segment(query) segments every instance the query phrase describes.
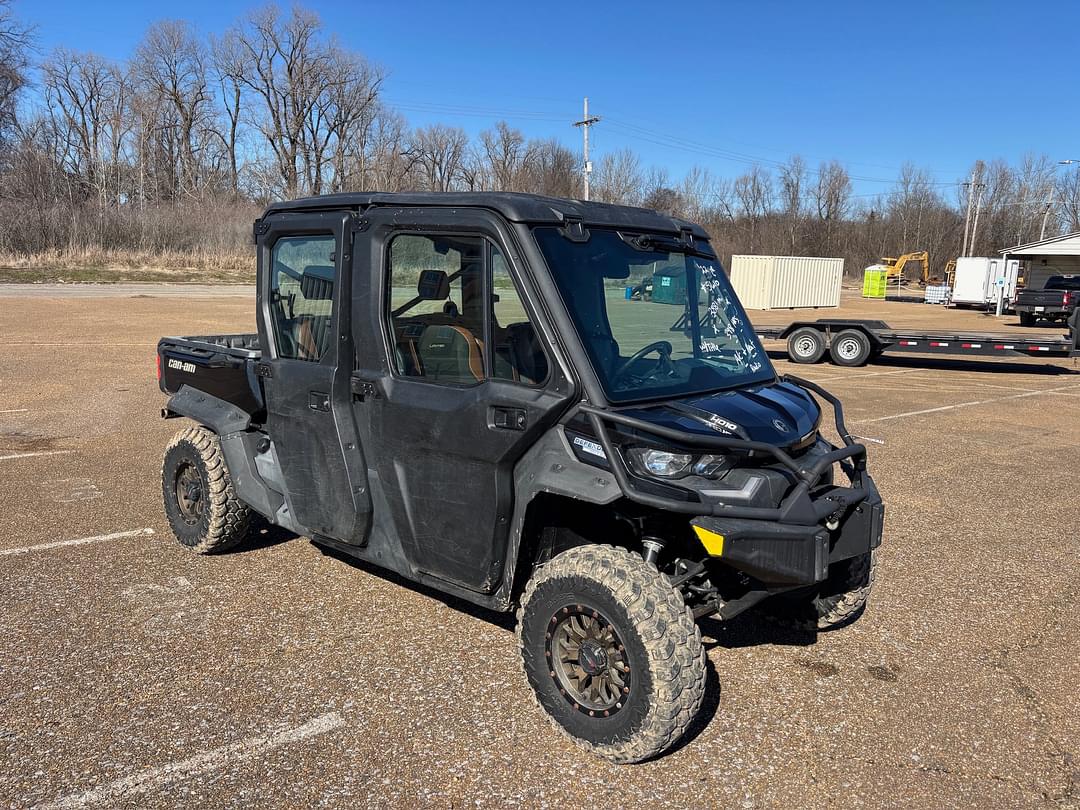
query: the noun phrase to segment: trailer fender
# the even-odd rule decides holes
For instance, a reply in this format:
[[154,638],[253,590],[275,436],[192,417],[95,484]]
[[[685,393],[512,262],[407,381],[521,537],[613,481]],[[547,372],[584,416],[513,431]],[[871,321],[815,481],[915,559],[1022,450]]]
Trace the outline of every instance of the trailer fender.
[[508,540],[502,582],[495,596],[500,605],[508,607],[514,595],[514,585],[524,566],[531,564],[532,560],[519,558],[529,506],[539,494],[554,494],[586,503],[600,505],[609,504],[624,495],[613,475],[606,470],[580,462],[571,449],[562,427],[556,425],[524,455],[514,468],[514,508]]
[[251,414],[233,404],[187,385],[183,385],[169,400],[162,412],[162,417],[166,419],[182,416],[189,418],[211,429],[220,436],[246,430],[251,424]]

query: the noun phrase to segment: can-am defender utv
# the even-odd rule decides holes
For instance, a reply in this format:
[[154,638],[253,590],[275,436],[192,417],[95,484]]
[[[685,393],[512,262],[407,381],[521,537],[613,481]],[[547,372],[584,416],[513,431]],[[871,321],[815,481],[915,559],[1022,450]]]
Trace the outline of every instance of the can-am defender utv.
[[[866,468],[866,451],[846,431],[839,402],[813,383],[775,374],[701,227],[647,210],[516,194],[345,194],[274,204],[255,225],[258,259],[257,334],[164,338],[159,345],[160,386],[171,397],[162,414],[194,420],[167,448],[163,468],[164,509],[179,541],[201,554],[224,550],[244,538],[253,514],[312,540],[488,608],[516,612],[524,674],[540,705],[571,739],[611,761],[632,762],[658,755],[682,737],[700,707],[705,687],[705,657],[696,620],[711,615],[726,620],[755,605],[782,619],[828,629],[858,617],[869,594],[884,508]],[[842,446],[834,447],[821,436],[819,399],[829,403]],[[649,300],[633,300],[632,287],[651,283]]]

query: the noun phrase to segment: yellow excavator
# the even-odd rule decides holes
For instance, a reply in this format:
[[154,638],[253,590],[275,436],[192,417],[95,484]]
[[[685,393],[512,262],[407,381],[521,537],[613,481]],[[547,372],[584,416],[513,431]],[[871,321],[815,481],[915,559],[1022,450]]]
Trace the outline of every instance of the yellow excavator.
[[905,271],[909,263],[921,263],[921,268],[916,280],[925,285],[930,282],[930,267],[928,251],[918,251],[903,254],[898,257],[883,257],[877,267],[886,271],[886,281],[894,281],[898,278],[907,278]]

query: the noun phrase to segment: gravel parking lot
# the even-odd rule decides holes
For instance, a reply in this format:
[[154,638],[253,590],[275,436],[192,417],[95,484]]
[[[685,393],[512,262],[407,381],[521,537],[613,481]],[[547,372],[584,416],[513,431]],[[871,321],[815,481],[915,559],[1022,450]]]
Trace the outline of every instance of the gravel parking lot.
[[[176,544],[162,514],[159,477],[161,451],[182,422],[162,422],[154,356],[158,336],[250,330],[254,299],[243,291],[167,290],[141,288],[0,290],[0,745],[0,803],[12,806],[386,806],[823,807],[1075,807],[1080,805],[1080,577],[1080,504],[1075,487],[1080,429],[1080,379],[1072,362],[891,358],[861,369],[776,364],[819,382],[843,398],[852,431],[870,438],[871,465],[888,507],[879,579],[865,618],[848,629],[815,637],[783,635],[752,615],[704,625],[711,671],[705,714],[687,742],[657,762],[619,767],[586,756],[551,730],[520,677],[511,622],[323,553],[308,541],[268,532],[230,555],[198,558]],[[1000,330],[993,318],[919,305],[854,301],[844,310],[900,324]],[[791,313],[752,314],[757,322],[782,323]]]

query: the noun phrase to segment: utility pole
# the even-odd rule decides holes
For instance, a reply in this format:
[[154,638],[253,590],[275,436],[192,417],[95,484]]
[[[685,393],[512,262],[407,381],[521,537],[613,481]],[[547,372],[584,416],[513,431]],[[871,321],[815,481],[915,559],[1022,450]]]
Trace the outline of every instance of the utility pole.
[[1045,205],[1044,215],[1042,219],[1040,234],[1040,241],[1046,238],[1045,237],[1049,214],[1053,206],[1054,184],[1051,183]]
[[975,243],[977,230],[981,208],[983,190],[984,190],[987,184],[979,182],[975,185],[976,201],[974,217],[971,232],[971,240],[969,246],[969,250],[973,250]]
[[967,208],[966,213],[963,243],[960,256],[967,256],[972,209],[972,206],[976,175],[976,169],[973,169],[972,176],[969,183],[964,184],[968,192]]
[[590,126],[600,121],[598,116],[590,117],[588,109],[588,98],[584,97],[584,104],[583,119],[573,124],[576,127],[581,127],[583,132],[583,150],[584,164],[583,168],[584,180],[584,200],[588,201],[590,198],[590,175],[592,171],[592,167],[589,157],[589,144],[588,131]]

